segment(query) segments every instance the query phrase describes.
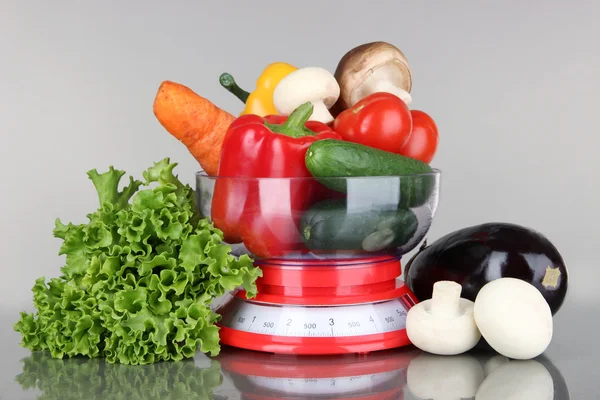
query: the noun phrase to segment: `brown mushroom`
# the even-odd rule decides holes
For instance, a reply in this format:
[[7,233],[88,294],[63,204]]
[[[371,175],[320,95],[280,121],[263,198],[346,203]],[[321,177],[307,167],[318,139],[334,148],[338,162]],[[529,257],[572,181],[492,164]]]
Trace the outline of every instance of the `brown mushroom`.
[[346,53],[339,62],[334,75],[340,87],[340,97],[332,109],[336,114],[350,107],[363,98],[375,92],[387,92],[395,94],[409,105],[412,99],[410,93],[412,86],[412,80],[410,68],[406,56],[396,47],[386,42],[378,41],[358,46]]

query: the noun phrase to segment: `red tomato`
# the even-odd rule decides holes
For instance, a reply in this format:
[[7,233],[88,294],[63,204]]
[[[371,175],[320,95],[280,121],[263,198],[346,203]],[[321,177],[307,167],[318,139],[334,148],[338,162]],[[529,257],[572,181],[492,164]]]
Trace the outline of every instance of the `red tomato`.
[[344,140],[396,153],[408,142],[412,128],[412,120],[409,108],[398,96],[383,92],[378,92],[365,97],[358,102],[352,107],[341,112],[334,121],[333,126],[334,130],[341,135]]
[[434,157],[437,149],[439,140],[437,127],[434,121],[429,115],[422,111],[418,110],[411,110],[412,120],[413,125],[412,132],[408,141],[405,145],[399,152],[399,154],[419,160],[429,164]]

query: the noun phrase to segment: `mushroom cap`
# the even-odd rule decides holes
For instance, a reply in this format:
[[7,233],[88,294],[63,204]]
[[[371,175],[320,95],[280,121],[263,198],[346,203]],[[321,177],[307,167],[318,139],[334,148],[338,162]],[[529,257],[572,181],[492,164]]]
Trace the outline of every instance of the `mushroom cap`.
[[326,69],[319,67],[304,67],[294,71],[281,80],[276,87],[273,94],[273,101],[279,113],[283,115],[290,115],[297,107],[306,102],[317,102],[322,101],[328,109],[336,102],[340,94],[340,88],[334,76]]
[[543,353],[550,343],[553,335],[553,322],[551,310],[547,302],[537,288],[525,281],[514,278],[499,278],[488,283],[480,290],[475,300],[474,317],[481,334],[492,348],[500,354],[513,359],[529,359],[534,358]]
[[[338,82],[341,90],[339,100],[335,107],[341,110],[347,108],[351,105],[351,99],[353,91],[367,79],[377,69],[384,66],[392,67],[389,71],[397,71],[393,76],[394,82],[402,89],[410,93],[412,86],[412,77],[410,68],[406,57],[402,51],[396,47],[386,42],[379,41],[364,44],[356,47],[345,54],[340,61],[335,71],[334,75]],[[389,73],[385,75],[391,79],[393,74]]]
[[460,313],[455,318],[447,318],[434,315],[430,312],[432,300],[428,299],[412,307],[409,311],[406,320],[406,330],[410,341],[418,348],[429,353],[441,355],[452,355],[461,354],[472,349],[477,344],[481,337],[473,316],[474,303],[467,299],[461,298],[459,302]]

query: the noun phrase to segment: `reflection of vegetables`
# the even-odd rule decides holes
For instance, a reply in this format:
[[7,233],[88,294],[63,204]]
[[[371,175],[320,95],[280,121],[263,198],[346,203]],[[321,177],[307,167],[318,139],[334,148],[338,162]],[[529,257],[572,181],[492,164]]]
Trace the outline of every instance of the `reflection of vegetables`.
[[420,301],[431,298],[433,284],[440,280],[453,280],[463,286],[463,297],[474,301],[479,290],[489,281],[503,277],[514,277],[532,284],[541,292],[555,314],[561,306],[567,293],[568,281],[568,273],[562,256],[553,244],[545,237],[538,232],[518,225],[503,223],[486,223],[461,229],[448,234],[428,246],[424,246],[406,265],[404,273],[405,282]]
[[486,361],[484,365],[483,365],[486,376],[488,376],[496,369],[502,365],[510,361],[507,357],[500,355],[495,355]]
[[440,356],[424,353],[411,360],[406,373],[406,385],[411,394],[420,399],[430,399],[434,400],[441,399],[470,399],[474,397],[477,390],[485,378],[481,365],[475,357],[465,354],[458,356]]
[[451,399],[456,400],[473,398],[480,385],[484,381],[485,375],[480,363],[475,357],[467,354],[455,356],[442,356],[423,353],[411,361],[407,370],[407,387],[411,393],[419,399]]
[[404,102],[394,95],[387,93],[375,93],[364,98],[337,116],[333,125],[334,129],[341,135],[344,140],[361,144],[394,153],[399,153],[401,149],[408,141],[411,135],[412,121],[410,110]]
[[555,397],[555,383],[549,371],[539,362],[532,360],[523,361],[521,360],[513,360],[505,363],[494,370],[483,382],[480,386],[475,396],[476,400],[516,400],[520,399],[535,400],[549,400],[554,399],[567,400],[567,397]]
[[280,62],[276,62],[268,65],[261,74],[256,83],[256,90],[251,93],[246,92],[238,86],[233,77],[229,74],[225,73],[220,76],[220,84],[247,105],[240,115],[251,114],[255,114],[260,116],[273,115],[277,114],[277,110],[273,103],[273,93],[278,83],[286,76],[298,69],[288,63]]
[[[211,226],[207,219],[202,219],[194,201],[195,193],[191,187],[182,184],[172,172],[176,165],[165,158],[143,173],[145,183],[131,178],[128,186],[118,192],[119,183],[125,172],[113,169],[101,174],[94,170],[87,173],[98,191],[100,207],[88,216],[90,222],[80,225],[56,223],[54,235],[64,241],[59,254],[66,254],[66,264],[62,269],[62,275],[46,283],[43,277],[38,279],[33,287],[35,314],[22,313],[14,329],[21,333],[23,346],[32,350],[47,350],[55,358],[76,356],[105,357],[110,363],[147,364],[164,360],[179,360],[193,356],[199,348],[203,353],[219,354],[219,329],[215,324],[219,317],[209,307],[212,298],[243,285],[252,297],[256,292],[255,280],[261,273],[247,255],[236,259],[231,254],[231,248],[222,244],[222,233]],[[138,191],[139,187],[154,183],[155,187]]]
[[333,122],[333,117],[328,109],[332,106],[339,97],[340,89],[333,75],[325,69],[318,67],[307,67],[296,70],[282,79],[277,86],[273,94],[273,102],[279,114],[284,115],[289,115],[298,107],[306,102],[311,102],[315,108],[309,120],[327,123]]
[[550,343],[553,335],[553,322],[550,308],[540,292],[532,285],[522,280],[513,278],[500,278],[486,284],[479,292],[475,301],[474,312],[474,317],[483,337],[492,348],[500,354],[513,359],[529,359],[537,357],[544,352]]
[[337,113],[351,107],[365,97],[377,92],[386,92],[391,93],[403,100],[406,104],[410,104],[412,98],[410,94],[412,83],[411,71],[405,56],[397,47],[385,42],[373,42],[358,46],[344,55],[338,64],[334,75],[340,86],[340,97],[334,108]]
[[173,400],[177,399],[202,400],[214,398],[213,391],[219,387],[223,381],[219,362],[212,360],[208,368],[197,368],[193,359],[176,362],[164,362],[134,367],[116,364],[110,364],[100,359],[87,359],[79,358],[59,360],[51,358],[47,353],[37,352],[23,360],[23,371],[15,378],[24,390],[37,389],[42,393],[38,399],[50,400],[54,399],[67,400],[123,399],[132,400]]
[[[227,177],[216,181],[213,195],[211,215],[216,227],[222,230],[228,242],[235,243],[243,240],[248,250],[260,257],[277,254],[303,243],[297,229],[295,213],[301,213],[324,188],[315,181],[273,181],[259,185],[255,182],[234,177],[282,178],[310,176],[304,161],[307,148],[316,141],[327,138],[340,139],[339,135],[331,130],[328,126],[316,121],[307,121],[314,107],[309,103],[305,103],[288,117],[280,116],[269,116],[264,119],[255,115],[241,116],[232,123],[223,146],[219,175]],[[271,198],[275,208],[267,207],[265,201]]]
[[408,243],[417,231],[418,223],[416,216],[411,210],[399,208],[378,210],[376,206],[375,209],[355,211],[349,209],[346,199],[327,199],[314,205],[303,214],[301,225],[301,229],[305,242],[310,250],[335,250],[376,251],[400,247]]
[[[311,174],[332,190],[346,192],[351,181],[340,179],[326,179],[332,177],[361,177],[429,174],[417,176],[402,176],[391,183],[400,186],[398,204],[404,207],[417,207],[427,202],[436,184],[435,175],[430,173],[434,171],[429,165],[418,160],[355,143],[343,141],[329,140],[325,139],[312,144],[306,153],[305,163]],[[390,181],[382,180],[382,184],[390,185]],[[354,182],[359,186],[361,179],[357,178]],[[374,179],[370,183],[377,183]]]
[[153,112],[160,123],[170,134],[183,143],[208,175],[215,176],[217,171],[222,143],[227,129],[234,118],[231,114],[219,108],[209,101],[195,93],[190,89],[177,83],[166,81],[160,85],[153,104]]
[[413,306],[409,311],[406,320],[406,330],[410,341],[417,347],[430,353],[442,355],[453,355],[465,353],[475,347],[481,337],[473,315],[474,302],[460,297],[461,291],[461,286],[455,282],[447,281],[438,281],[434,286],[432,299],[426,300]]
[[431,117],[422,111],[416,110],[411,110],[412,122],[412,130],[408,141],[397,153],[420,160],[426,163],[430,163],[434,158],[438,145],[439,138],[437,126]]

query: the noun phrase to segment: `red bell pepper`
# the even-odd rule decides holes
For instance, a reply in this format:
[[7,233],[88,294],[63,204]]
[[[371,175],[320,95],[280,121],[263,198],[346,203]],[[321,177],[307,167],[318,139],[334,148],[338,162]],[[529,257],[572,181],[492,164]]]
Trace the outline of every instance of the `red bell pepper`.
[[[289,117],[272,115],[263,117],[251,114],[240,116],[230,126],[224,140],[213,196],[211,215],[216,227],[223,231],[226,242],[233,243],[243,242],[247,249],[256,256],[265,258],[281,255],[290,251],[302,250],[302,239],[297,226],[302,212],[321,196],[327,188],[313,180],[272,179],[275,178],[311,177],[305,165],[305,155],[308,148],[315,141],[325,139],[341,139],[340,135],[335,132],[327,125],[317,121],[307,121],[312,113],[313,107],[311,103],[306,103],[294,111]],[[256,180],[247,178],[270,178]]]
[[340,113],[334,121],[333,126],[334,130],[339,133],[344,140],[358,143],[390,152],[397,153],[404,147],[410,138],[412,130],[412,118],[408,106],[396,95],[384,92],[377,92],[363,98],[354,105]]

